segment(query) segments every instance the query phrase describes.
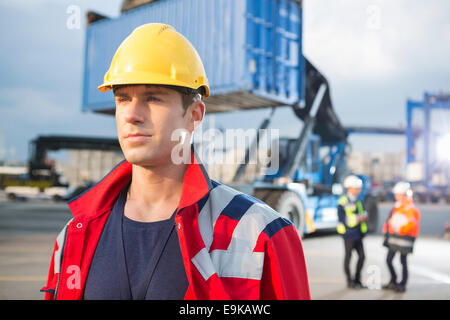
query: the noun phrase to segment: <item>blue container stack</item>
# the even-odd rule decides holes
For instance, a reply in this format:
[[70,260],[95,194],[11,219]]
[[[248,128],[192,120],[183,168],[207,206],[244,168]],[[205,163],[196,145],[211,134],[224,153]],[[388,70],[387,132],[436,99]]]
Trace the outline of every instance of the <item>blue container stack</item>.
[[124,13],[117,18],[99,20],[89,25],[86,34],[82,111],[110,113],[114,110],[114,100],[111,92],[104,94],[97,91],[97,86],[103,82],[103,77],[108,68],[117,47],[136,27],[145,23],[158,22],[170,24],[187,38],[196,48],[204,64],[211,88],[211,95],[206,101],[208,112],[222,112],[237,109],[249,109],[280,106],[301,103],[304,98],[304,59],[302,53],[302,10],[300,1],[288,0],[160,0]]

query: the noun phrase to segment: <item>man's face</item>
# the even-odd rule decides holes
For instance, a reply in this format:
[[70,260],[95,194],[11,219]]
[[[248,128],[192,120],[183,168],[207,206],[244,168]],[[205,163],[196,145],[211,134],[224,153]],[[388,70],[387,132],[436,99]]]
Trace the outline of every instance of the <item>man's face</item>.
[[358,188],[351,187],[347,188],[347,193],[352,196],[355,197],[356,197],[360,194],[361,190],[361,188]]
[[171,159],[171,152],[173,147],[179,143],[178,141],[172,141],[171,136],[175,129],[185,129],[190,133],[194,130],[193,121],[199,121],[197,112],[193,112],[191,106],[185,114],[182,104],[181,94],[174,90],[158,86],[138,85],[132,85],[117,88],[114,93],[116,108],[115,113],[119,143],[127,161],[133,164],[143,166],[153,166],[167,164]]
[[395,193],[394,196],[396,202],[405,202],[407,199],[408,198],[407,195],[403,194]]

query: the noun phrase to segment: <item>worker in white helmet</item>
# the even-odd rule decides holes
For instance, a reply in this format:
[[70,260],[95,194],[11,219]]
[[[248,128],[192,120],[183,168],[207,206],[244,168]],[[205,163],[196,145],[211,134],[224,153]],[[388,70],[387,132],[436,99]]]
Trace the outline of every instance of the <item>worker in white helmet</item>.
[[[383,228],[383,232],[385,236],[384,246],[388,247],[388,252],[386,261],[391,275],[391,279],[389,283],[383,286],[383,289],[392,289],[398,292],[404,292],[406,289],[406,285],[408,277],[407,259],[407,255],[413,251],[414,242],[419,233],[420,211],[414,206],[411,187],[409,183],[401,181],[396,184],[392,191],[395,198],[395,206],[387,218]],[[402,280],[397,283],[397,277],[392,262],[396,252],[400,252],[400,259],[402,266]]]
[[[347,286],[350,288],[360,289],[365,287],[361,282],[361,273],[365,258],[364,248],[362,240],[367,231],[367,214],[362,203],[358,198],[362,188],[362,180],[355,175],[349,175],[344,181],[344,186],[346,189],[346,193],[338,201],[338,214],[339,222],[337,228],[338,233],[343,236],[345,248],[344,269],[347,280]],[[352,252],[355,249],[358,255],[358,260],[354,277],[351,276],[350,267],[350,263]]]

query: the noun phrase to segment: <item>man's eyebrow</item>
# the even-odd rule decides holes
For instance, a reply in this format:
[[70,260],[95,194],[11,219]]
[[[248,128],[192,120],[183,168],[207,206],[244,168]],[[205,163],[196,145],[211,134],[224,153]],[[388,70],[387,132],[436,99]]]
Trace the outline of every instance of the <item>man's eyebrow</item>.
[[118,91],[114,92],[114,96],[126,97],[129,96],[127,93],[123,92],[116,92]]
[[141,94],[144,95],[157,95],[155,94],[162,95],[167,95],[168,93],[167,91],[163,91],[159,89],[154,88],[156,89],[154,89],[149,89],[145,91],[145,92]]
[[[151,95],[167,95],[168,93],[168,92],[157,89],[149,89],[142,93],[142,95],[146,96]],[[130,95],[129,94],[125,92],[116,91],[115,93],[114,91],[114,96],[126,97]]]

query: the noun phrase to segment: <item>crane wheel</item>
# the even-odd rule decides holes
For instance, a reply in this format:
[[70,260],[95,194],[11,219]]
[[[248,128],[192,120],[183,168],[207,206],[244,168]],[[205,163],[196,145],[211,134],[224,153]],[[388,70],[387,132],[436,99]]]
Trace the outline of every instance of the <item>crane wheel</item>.
[[296,228],[300,236],[303,237],[305,225],[305,209],[302,201],[298,195],[294,192],[290,191],[284,191],[280,196],[276,204],[274,209],[283,217],[291,221]]

